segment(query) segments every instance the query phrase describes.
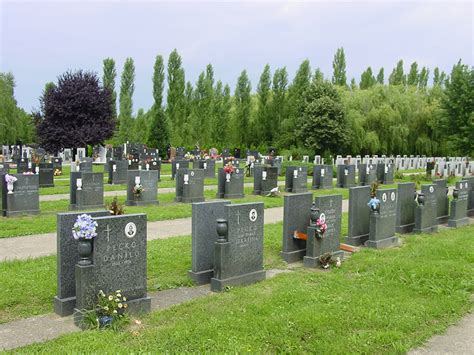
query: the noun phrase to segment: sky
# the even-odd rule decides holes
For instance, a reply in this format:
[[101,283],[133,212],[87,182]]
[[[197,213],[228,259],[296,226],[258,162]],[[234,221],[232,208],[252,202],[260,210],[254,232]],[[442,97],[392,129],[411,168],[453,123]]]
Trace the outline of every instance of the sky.
[[[28,111],[39,107],[38,99],[46,83],[53,81],[65,71],[80,69],[96,71],[102,77],[102,59],[109,57],[115,59],[119,77],[126,57],[134,58],[136,70],[134,109],[143,108],[147,110],[152,104],[152,76],[155,57],[160,53],[167,60],[170,52],[176,48],[182,57],[186,80],[194,84],[207,63],[213,64],[215,77],[230,85],[233,93],[238,75],[246,68],[255,91],[265,64],[269,64],[273,72],[276,68],[286,66],[291,81],[302,60],[309,59],[313,70],[319,67],[327,77],[332,77],[332,61],[336,49],[343,46],[346,56],[348,81],[354,76],[359,83],[361,73],[370,65],[375,72],[384,67],[386,80],[399,59],[403,59],[406,72],[414,60],[419,66],[436,67],[448,72],[459,59],[468,65],[473,66],[474,13],[473,2],[447,1],[398,1],[323,1],[301,2],[290,1],[230,2],[177,1],[173,2],[92,0],[78,1],[42,1],[0,0],[0,72],[13,72],[16,81],[15,96],[19,106]],[[118,77],[116,83],[117,90],[120,82]]]

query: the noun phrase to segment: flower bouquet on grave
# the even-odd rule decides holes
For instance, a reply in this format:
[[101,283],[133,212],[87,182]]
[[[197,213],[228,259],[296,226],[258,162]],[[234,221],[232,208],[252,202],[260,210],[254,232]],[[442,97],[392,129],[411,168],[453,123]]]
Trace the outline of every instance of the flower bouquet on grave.
[[132,190],[133,193],[136,198],[137,196],[137,198],[141,196],[141,195],[144,190],[143,186],[140,184],[135,184],[135,185]]
[[77,217],[76,221],[73,226],[72,231],[72,235],[74,239],[78,241],[78,253],[80,257],[78,264],[81,265],[88,265],[92,264],[91,258],[92,254],[92,240],[97,236],[96,229],[98,225],[96,221],[90,215],[86,214],[82,214]]
[[5,177],[5,181],[7,184],[8,195],[9,194],[13,194],[14,183],[18,180],[17,177],[16,177],[12,175],[6,174]]
[[226,164],[223,169],[226,174],[231,174],[235,172],[235,169],[233,165],[230,162]]
[[315,235],[316,238],[320,239],[324,238],[324,235],[327,229],[327,225],[324,220],[320,217],[321,218],[318,218],[316,222]]
[[90,325],[96,329],[103,328],[118,328],[116,323],[124,323],[123,320],[126,320],[126,316],[125,311],[128,306],[126,302],[127,298],[123,296],[120,290],[118,290],[108,295],[106,295],[101,289],[98,294],[98,299],[94,314],[89,321]]
[[55,169],[53,175],[56,176],[61,176],[62,174],[61,170],[59,169]]

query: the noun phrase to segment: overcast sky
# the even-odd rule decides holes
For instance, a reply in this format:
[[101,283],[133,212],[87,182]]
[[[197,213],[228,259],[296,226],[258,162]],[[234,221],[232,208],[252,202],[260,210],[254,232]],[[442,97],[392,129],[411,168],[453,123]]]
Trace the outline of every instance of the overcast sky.
[[28,111],[38,106],[38,99],[46,82],[55,81],[57,76],[69,69],[84,69],[96,71],[102,76],[102,60],[107,57],[115,58],[119,76],[126,57],[133,57],[136,68],[134,110],[151,107],[152,101],[152,72],[155,55],[160,54],[166,58],[175,47],[181,55],[186,73],[186,80],[195,83],[200,72],[210,62],[214,67],[215,77],[230,85],[233,92],[237,77],[243,69],[247,69],[254,89],[265,64],[269,63],[273,71],[277,67],[286,66],[292,79],[297,67],[307,57],[313,68],[320,67],[326,76],[331,76],[333,55],[338,47],[345,47],[348,78],[355,77],[358,83],[362,72],[369,64],[375,72],[383,65],[386,79],[399,59],[403,59],[407,71],[412,61],[417,61],[419,66],[438,67],[449,72],[453,64],[461,58],[465,64],[473,65],[473,2],[444,1],[392,2],[329,1],[325,2],[225,2],[91,1],[26,1],[0,0],[0,72],[13,72],[17,84],[15,94],[19,105]]

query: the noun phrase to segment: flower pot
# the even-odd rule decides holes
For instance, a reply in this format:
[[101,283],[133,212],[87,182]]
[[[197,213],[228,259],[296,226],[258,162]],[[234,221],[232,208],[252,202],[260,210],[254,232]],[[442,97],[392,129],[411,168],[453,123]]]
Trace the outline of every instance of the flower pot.
[[319,207],[318,209],[313,201],[313,203],[310,212],[310,225],[312,225],[312,226],[316,225],[317,219],[319,218],[320,212]]
[[91,265],[92,263],[91,257],[92,255],[92,240],[90,239],[79,239],[78,242],[78,253],[80,257],[80,259],[78,263],[80,265]]
[[419,193],[417,197],[417,201],[419,205],[424,205],[425,201],[425,197],[424,193]]
[[14,184],[12,183],[7,183],[7,186],[8,194],[13,194]]
[[226,219],[217,219],[217,223],[216,230],[218,235],[218,239],[217,241],[222,243],[227,241],[228,225],[228,223]]
[[113,318],[114,317],[110,316],[106,315],[108,316],[101,316],[98,318],[99,322],[99,327],[102,328],[107,327],[105,326],[110,326],[112,324]]
[[226,173],[226,182],[230,182],[231,174],[230,173]]
[[453,197],[454,199],[458,199],[459,193],[459,189],[455,188],[453,190]]

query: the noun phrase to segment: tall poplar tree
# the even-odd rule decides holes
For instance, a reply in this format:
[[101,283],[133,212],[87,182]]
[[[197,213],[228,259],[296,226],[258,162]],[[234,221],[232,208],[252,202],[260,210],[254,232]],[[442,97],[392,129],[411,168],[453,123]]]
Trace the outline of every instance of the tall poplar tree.
[[367,89],[371,87],[376,84],[376,80],[374,76],[373,75],[371,67],[370,66],[362,73],[361,78],[361,80],[359,85],[360,89]]
[[273,83],[272,90],[273,96],[271,104],[271,114],[273,118],[274,129],[272,131],[273,137],[273,143],[275,143],[275,134],[277,135],[281,133],[283,120],[287,113],[287,108],[288,76],[286,66],[275,70],[273,77]]
[[185,75],[184,70],[182,67],[182,59],[175,48],[171,53],[168,60],[168,74],[167,78],[168,82],[167,101],[166,114],[172,129],[172,140],[173,144],[178,146],[184,144],[186,139],[184,133],[186,117],[185,98],[184,94],[185,90]]
[[117,95],[115,89],[115,84],[117,73],[116,74],[115,61],[111,58],[107,58],[103,60],[103,79],[102,77],[103,86],[108,89],[111,93],[112,101],[112,111],[114,119],[117,117],[116,98]]
[[248,148],[251,138],[251,134],[249,131],[250,118],[251,110],[251,84],[248,77],[246,70],[243,70],[240,75],[238,79],[235,91],[235,114],[234,118],[237,130],[237,144],[243,148]]
[[119,106],[120,110],[119,115],[119,142],[123,143],[130,139],[133,133],[133,120],[132,116],[133,110],[133,100],[135,73],[135,66],[132,58],[127,58],[125,62],[123,71],[121,77],[121,84],[119,102]]
[[397,64],[397,65],[393,70],[389,77],[389,85],[405,85],[406,81],[406,77],[404,74],[403,64],[403,60],[400,60]]
[[384,69],[382,66],[379,71],[376,78],[377,83],[383,85],[384,83]]
[[344,50],[341,46],[341,48],[338,48],[334,56],[333,63],[333,75],[332,80],[333,84],[340,86],[346,86],[347,84],[346,69],[346,62]]
[[269,145],[272,140],[272,129],[276,127],[271,127],[270,105],[271,83],[271,75],[270,68],[269,64],[266,64],[260,78],[257,88],[257,93],[258,105],[256,119],[257,133],[257,142],[265,145]]
[[418,87],[421,88],[426,88],[428,83],[429,75],[429,69],[425,67],[423,67],[419,74],[418,83]]
[[223,148],[228,142],[229,134],[228,130],[229,128],[231,107],[232,103],[230,93],[230,87],[227,85],[223,86],[223,82],[218,81],[214,90],[213,121],[211,129],[212,138],[211,139],[212,144],[217,144],[219,148]]
[[417,86],[418,84],[419,75],[418,72],[418,64],[415,62],[414,61],[411,65],[410,70],[407,77],[407,85],[412,86]]

